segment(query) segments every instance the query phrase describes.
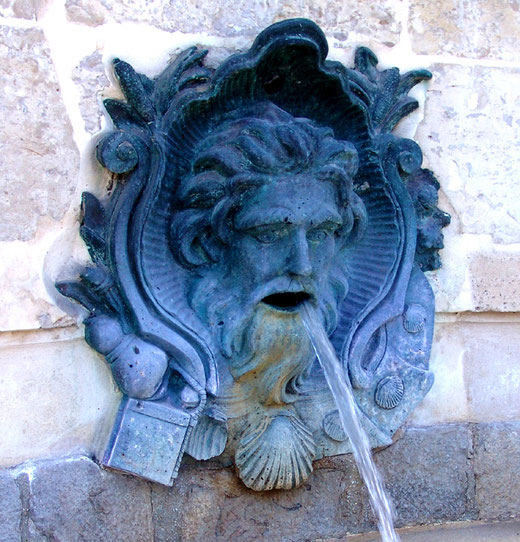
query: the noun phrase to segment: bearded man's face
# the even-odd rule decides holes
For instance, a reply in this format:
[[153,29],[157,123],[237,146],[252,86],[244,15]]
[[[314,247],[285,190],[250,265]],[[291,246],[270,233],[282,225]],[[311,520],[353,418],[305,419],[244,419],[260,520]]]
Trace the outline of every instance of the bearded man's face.
[[295,175],[283,178],[256,189],[243,204],[234,219],[234,229],[229,247],[229,260],[235,263],[233,272],[242,277],[244,289],[241,295],[249,299],[252,304],[264,303],[277,311],[297,311],[302,302],[309,300],[315,302],[319,299],[325,286],[329,268],[334,257],[336,241],[335,233],[342,227],[342,219],[337,207],[334,187],[331,183],[317,181],[308,175]]
[[[331,182],[316,179],[310,174],[298,174],[274,177],[244,194],[235,211],[230,213],[226,238],[219,260],[198,271],[189,294],[190,303],[211,331],[216,343],[220,348],[219,367],[221,382],[217,404],[225,413],[228,429],[233,438],[227,442],[233,451],[239,475],[247,486],[258,490],[278,488],[290,489],[306,478],[312,470],[312,460],[315,456],[315,446],[312,434],[301,420],[293,404],[298,399],[300,383],[310,369],[315,358],[313,349],[298,312],[304,302],[317,305],[325,328],[331,333],[336,325],[339,304],[347,293],[346,273],[341,264],[342,233],[345,226],[338,200],[337,187]],[[288,477],[282,473],[293,472],[291,465],[299,465],[298,475]],[[267,480],[258,475],[257,469],[272,472]],[[272,470],[273,457],[278,458],[279,466]]]
[[346,293],[347,287],[345,276],[338,278],[338,273],[331,273],[340,242],[337,235],[343,225],[342,216],[338,207],[336,188],[332,183],[314,179],[310,174],[294,174],[272,180],[247,194],[233,218],[233,223],[221,260],[200,277],[191,293],[192,305],[215,333],[226,357],[235,358],[239,366],[247,354],[247,335],[251,336],[250,325],[255,313],[261,308],[265,318],[271,317],[282,325],[293,324],[291,317],[299,322],[298,310],[303,302],[315,303],[320,309],[325,327],[331,332],[335,325],[338,305]]

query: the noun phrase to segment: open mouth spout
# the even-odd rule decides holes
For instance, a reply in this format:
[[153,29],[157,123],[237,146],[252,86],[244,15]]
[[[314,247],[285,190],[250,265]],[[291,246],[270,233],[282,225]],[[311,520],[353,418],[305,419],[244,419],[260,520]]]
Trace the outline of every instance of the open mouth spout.
[[298,291],[296,292],[282,292],[269,295],[262,299],[262,302],[270,306],[275,309],[290,312],[298,310],[303,303],[311,299],[311,295],[303,291]]

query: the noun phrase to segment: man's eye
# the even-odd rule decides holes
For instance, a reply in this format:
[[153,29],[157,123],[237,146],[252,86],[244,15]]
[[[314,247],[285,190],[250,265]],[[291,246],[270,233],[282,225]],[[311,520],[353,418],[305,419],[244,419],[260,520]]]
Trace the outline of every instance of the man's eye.
[[320,242],[325,240],[329,233],[328,231],[324,230],[312,230],[308,232],[307,233],[307,239],[312,242]]
[[269,230],[264,230],[252,232],[252,235],[259,241],[266,244],[275,242],[283,236],[283,231],[274,229],[267,229]]

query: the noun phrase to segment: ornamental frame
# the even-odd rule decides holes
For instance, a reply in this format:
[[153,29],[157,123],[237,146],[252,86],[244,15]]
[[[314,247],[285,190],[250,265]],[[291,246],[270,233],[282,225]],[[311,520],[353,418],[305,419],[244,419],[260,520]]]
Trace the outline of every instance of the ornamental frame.
[[[443,248],[442,228],[449,224],[449,216],[437,207],[439,184],[431,171],[421,168],[422,154],[416,142],[392,134],[397,123],[419,106],[408,94],[412,87],[432,77],[425,69],[401,74],[397,68],[379,70],[376,56],[366,47],[357,48],[353,69],[326,59],[328,49],[325,35],[313,21],[294,18],[274,24],[261,32],[247,52],[232,55],[215,70],[203,65],[207,51],[193,46],[179,55],[154,80],[138,73],[127,63],[117,58],[112,64],[126,101],[109,99],[103,102],[114,126],[97,145],[97,160],[117,178],[115,190],[102,202],[90,193],[83,193],[80,232],[92,260],[77,280],[57,283],[60,293],[81,303],[90,313],[85,322],[85,340],[105,358],[124,397],[101,464],[171,486],[184,453],[203,460],[216,458],[224,465],[234,464],[243,483],[255,490],[298,487],[310,474],[313,459],[352,451],[315,358],[296,368],[291,357],[270,358],[269,369],[238,370],[233,346],[226,346],[219,323],[207,318],[204,298],[222,291],[247,297],[250,277],[238,274],[247,255],[225,248],[227,238],[242,239],[236,220],[241,209],[253,208],[259,183],[288,191],[287,202],[305,193],[316,198],[322,186],[313,181],[317,165],[340,171],[339,190],[347,194],[341,211],[352,218],[344,243],[320,269],[339,261],[349,286],[333,311],[335,320],[327,330],[352,385],[362,423],[373,447],[389,445],[396,430],[430,389],[434,378],[428,367],[434,320],[434,297],[424,272],[440,268],[439,249]],[[281,319],[297,311],[300,296],[320,302],[320,294],[296,291],[275,292],[279,300],[270,305],[266,295],[261,309],[278,313],[262,329],[268,340],[276,336]],[[203,221],[222,193],[235,200],[228,214],[211,213],[212,224]],[[287,235],[277,226],[262,235],[258,265],[269,241]],[[230,250],[228,274],[218,273],[216,252]],[[222,174],[240,149],[238,170]],[[296,164],[295,148],[301,149],[298,168],[286,169],[289,158]],[[326,234],[312,230],[306,237],[308,244]],[[283,275],[281,254],[269,260]],[[256,207],[275,205],[264,193]],[[278,386],[282,389],[275,399],[263,396]],[[272,157],[284,147],[286,154],[275,163]],[[269,348],[263,338],[256,343],[259,350]],[[332,234],[337,245],[342,234],[338,228]],[[289,334],[304,342],[294,327]],[[301,164],[313,155],[312,167]],[[290,138],[298,140],[288,151]],[[296,231],[292,221],[287,232]]]

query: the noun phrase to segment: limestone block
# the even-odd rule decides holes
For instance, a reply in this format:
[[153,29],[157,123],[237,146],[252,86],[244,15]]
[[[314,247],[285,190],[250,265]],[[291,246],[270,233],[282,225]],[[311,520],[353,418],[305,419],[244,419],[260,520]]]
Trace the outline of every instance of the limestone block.
[[101,541],[150,542],[154,540],[151,516],[150,490],[146,483],[137,479],[104,471],[89,459],[80,457],[67,460],[52,460],[39,462],[32,471],[31,476],[29,505],[30,509],[29,515],[39,534],[45,536],[44,540],[53,540],[61,542],[97,542]]
[[13,476],[10,471],[2,471],[0,474],[0,494],[1,498],[0,515],[0,530],[3,542],[21,542],[21,536],[20,523],[22,511],[22,505],[20,497],[20,493]]
[[44,12],[49,2],[48,0],[0,0],[0,17],[12,17],[30,20],[31,19],[38,19]]
[[[48,294],[46,286],[53,290],[52,280],[46,280],[43,275],[44,264],[48,257],[52,259],[56,252],[52,250],[52,240],[45,236],[37,235],[35,239],[27,242],[14,241],[0,243],[0,292],[3,302],[3,309],[0,313],[0,331],[7,331],[68,326],[76,324],[76,320],[59,309]],[[61,237],[61,250],[70,250],[71,246]],[[65,236],[71,237],[77,233],[73,230],[77,227],[74,223]],[[71,258],[69,252],[66,258]]]
[[464,377],[464,357],[466,350],[465,338],[460,325],[436,323],[435,332],[430,361],[430,369],[435,375],[434,383],[430,391],[410,417],[410,424],[422,426],[466,421],[469,415],[469,407]]
[[397,525],[421,524],[442,521],[451,521],[474,518],[472,493],[468,491],[468,479],[472,477],[470,458],[472,447],[471,435],[467,426],[454,424],[429,428],[409,428],[403,438],[374,456],[381,471],[388,491],[395,504]]
[[41,30],[0,27],[0,76],[3,82],[3,97],[0,107],[1,120],[0,127],[0,180],[2,196],[0,200],[0,241],[28,240],[33,237],[39,225],[52,223],[61,219],[70,205],[75,186],[78,167],[78,157],[66,111],[62,101],[57,77]]
[[78,87],[80,94],[79,103],[82,115],[84,119],[86,131],[92,134],[101,130],[102,126],[101,121],[103,117],[102,111],[101,100],[102,93],[105,88],[109,86],[109,81],[106,76],[101,54],[97,51],[83,58],[73,73],[73,79]]
[[282,1],[268,2],[264,0],[225,0],[221,2],[199,2],[195,0],[184,2],[177,0],[162,0],[155,2],[146,2],[142,0],[126,0],[108,3],[101,0],[67,0],[66,7],[69,19],[75,22],[96,26],[110,21],[147,23],[168,31],[178,31],[188,33],[204,33],[221,36],[254,35],[273,22],[293,17],[306,17],[312,19],[328,33],[341,39],[346,39],[350,32],[363,36],[377,35],[377,39],[390,45],[396,44],[399,38],[400,26],[398,18],[398,6],[390,0],[385,0],[375,3],[359,2],[355,0],[340,1],[304,0],[297,2]]
[[2,415],[0,419],[0,465],[9,466],[31,458],[68,453],[79,450],[91,454],[109,430],[118,406],[120,396],[113,383],[109,371],[101,357],[91,350],[82,339],[60,341],[49,338],[51,342],[36,344],[19,336],[20,345],[0,347],[0,388],[2,392]]
[[[469,264],[469,273],[474,307],[476,311],[507,311],[516,312],[520,311],[520,253],[493,252],[474,254],[471,258]],[[516,203],[520,206],[520,200]]]
[[502,323],[476,323],[467,325],[464,330],[466,349],[464,357],[464,377],[468,396],[470,421],[502,421],[520,419],[520,366],[519,362],[520,344],[520,323]]
[[488,322],[482,319],[474,321],[463,321],[437,324],[436,335],[430,366],[435,375],[435,381],[431,391],[411,416],[410,422],[415,425],[430,425],[448,422],[463,421],[481,422],[513,420],[520,418],[520,367],[518,360],[520,349],[520,323],[502,321]]
[[429,276],[436,295],[436,307],[438,312],[459,312],[463,311],[482,312],[517,312],[520,306],[520,277],[518,272],[520,264],[520,253],[519,246],[493,244],[489,236],[481,235],[459,235],[450,228],[445,234],[445,248],[442,254],[442,268]]
[[506,519],[520,516],[520,423],[518,421],[506,423],[480,424],[475,427],[475,457],[476,499],[479,506],[479,519]]
[[448,206],[444,209],[452,214],[452,225],[448,228],[453,232],[473,234],[489,234],[496,243],[520,243],[520,183],[516,182],[520,172],[520,101],[517,90],[520,84],[520,70],[491,68],[479,66],[452,66],[437,64],[431,68],[434,76],[426,100],[424,120],[418,127],[417,138],[424,152],[427,161],[438,177]]
[[518,50],[520,46],[520,35],[518,31],[520,24],[520,8],[517,0],[506,1],[502,0],[411,0],[410,30],[413,48],[417,53],[438,55],[443,54],[475,58],[493,58],[513,61],[518,60]]

